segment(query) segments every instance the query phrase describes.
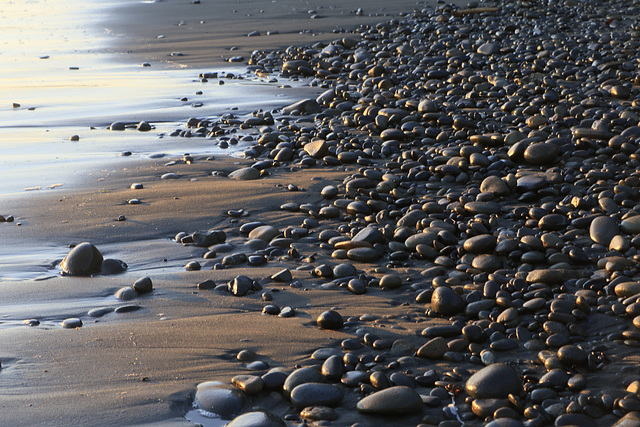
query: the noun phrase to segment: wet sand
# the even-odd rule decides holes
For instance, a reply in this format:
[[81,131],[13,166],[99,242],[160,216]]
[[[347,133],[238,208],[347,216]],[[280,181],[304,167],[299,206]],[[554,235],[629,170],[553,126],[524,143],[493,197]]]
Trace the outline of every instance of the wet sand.
[[[4,201],[2,215],[14,215],[16,222],[1,224],[3,272],[0,335],[3,345],[0,354],[3,382],[1,404],[5,425],[190,425],[182,416],[190,407],[196,384],[210,380],[226,381],[244,368],[234,357],[241,349],[251,349],[272,366],[294,366],[313,350],[349,337],[342,332],[320,331],[311,321],[328,307],[338,307],[345,316],[374,312],[378,315],[391,314],[388,299],[371,294],[358,300],[358,305],[345,304],[342,292],[298,289],[271,285],[264,279],[280,269],[276,262],[264,267],[186,272],[183,265],[194,259],[202,261],[203,250],[170,241],[176,233],[216,227],[226,229],[231,243],[242,244],[226,210],[243,208],[250,213],[246,220],[259,219],[279,228],[300,223],[304,215],[280,212],[281,203],[312,201],[308,191],[290,192],[285,188],[288,183],[316,191],[328,183],[338,184],[347,173],[343,170],[272,171],[271,177],[257,181],[240,182],[209,175],[212,170],[233,170],[249,161],[222,157],[210,163],[201,158],[193,165],[163,166],[169,159],[154,161],[133,159],[80,176],[81,189],[62,188],[26,194]],[[354,16],[359,2],[343,2],[334,9],[318,9],[318,19],[311,19],[307,2],[285,1],[255,1],[205,8],[205,4],[166,2],[119,7],[107,27],[119,35],[115,51],[124,51],[123,57],[198,67],[219,66],[230,56],[247,55],[251,50],[333,39],[330,29],[387,20],[383,15],[410,9],[413,2],[394,2],[392,11],[384,2],[371,2],[364,10],[377,16]],[[127,272],[121,275],[86,278],[59,277],[59,263],[70,245],[85,241],[93,242],[105,256],[120,259],[130,265]],[[258,293],[242,298],[196,289],[196,283],[212,278],[220,284],[240,274],[265,281],[266,288],[279,288],[275,302],[297,308],[298,314],[290,319],[259,315],[263,304]],[[96,320],[86,316],[89,309],[125,305],[113,297],[114,291],[146,275],[153,279],[154,293],[131,302],[142,309],[124,314],[112,313]],[[58,323],[69,317],[83,318],[83,328],[64,330]],[[179,173],[181,179],[164,181],[158,178],[165,172]],[[22,324],[23,319],[39,319],[41,326],[31,327]],[[414,336],[419,325],[393,334]],[[132,182],[144,183],[144,190],[128,189]],[[309,280],[310,271],[299,271],[294,276]],[[311,255],[316,249],[302,245],[300,251]],[[261,37],[245,37],[252,30],[261,30]],[[134,196],[143,202],[137,205],[126,204]],[[168,53],[180,51],[185,56],[169,58]],[[278,30],[280,35],[265,36],[264,32]],[[312,34],[299,34],[305,29],[313,29]],[[133,24],[136,34],[128,36]],[[127,221],[115,221],[122,214]]]

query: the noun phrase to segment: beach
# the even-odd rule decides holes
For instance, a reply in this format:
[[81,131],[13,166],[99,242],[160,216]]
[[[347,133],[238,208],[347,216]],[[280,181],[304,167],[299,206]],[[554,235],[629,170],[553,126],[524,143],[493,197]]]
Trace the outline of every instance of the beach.
[[[625,425],[637,422],[640,399],[637,347],[640,342],[638,180],[638,29],[632,24],[638,8],[613,1],[609,11],[594,2],[582,9],[570,0],[538,6],[525,2],[457,3],[354,1],[318,5],[298,0],[241,0],[230,3],[168,0],[100,5],[101,17],[89,20],[102,40],[90,52],[99,58],[76,70],[58,69],[72,97],[58,104],[16,90],[5,102],[0,133],[14,154],[4,159],[0,231],[0,337],[2,423],[8,425],[83,425],[232,426],[365,425]],[[84,241],[94,245],[106,262],[67,255]],[[101,81],[95,92],[75,87],[66,72],[77,72],[79,82]],[[253,412],[254,420],[231,419]]]

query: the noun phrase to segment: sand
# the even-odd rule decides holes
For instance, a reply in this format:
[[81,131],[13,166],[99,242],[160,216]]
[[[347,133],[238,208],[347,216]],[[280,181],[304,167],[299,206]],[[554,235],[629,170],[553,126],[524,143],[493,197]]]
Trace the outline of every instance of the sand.
[[[190,406],[197,383],[210,380],[229,381],[232,375],[246,371],[235,356],[242,349],[251,349],[272,366],[295,366],[317,348],[334,344],[350,335],[340,332],[319,330],[312,322],[325,309],[336,306],[344,316],[414,313],[416,308],[394,308],[381,290],[346,302],[343,292],[300,289],[270,283],[265,279],[282,268],[276,261],[260,268],[237,268],[212,271],[202,258],[205,249],[180,245],[171,239],[178,233],[213,228],[225,229],[232,244],[242,245],[237,222],[227,215],[228,209],[245,209],[250,215],[241,221],[259,220],[281,228],[300,224],[306,215],[280,211],[282,202],[318,202],[318,190],[328,184],[337,184],[357,167],[345,170],[271,170],[271,176],[257,181],[237,181],[210,175],[213,170],[231,171],[251,162],[242,159],[219,156],[211,162],[198,157],[193,165],[164,166],[170,159],[148,160],[124,159],[115,166],[78,174],[83,186],[30,193],[4,201],[2,215],[15,215],[15,223],[0,225],[3,243],[0,253],[2,261],[0,341],[2,424],[7,425],[190,425],[183,417]],[[133,61],[162,62],[165,67],[220,67],[229,56],[248,56],[253,49],[275,48],[338,38],[331,30],[381,21],[415,7],[415,2],[367,2],[364,17],[353,14],[361,2],[346,1],[317,8],[307,2],[254,0],[214,5],[206,0],[197,5],[184,0],[118,6],[104,25],[115,35],[112,50]],[[58,264],[72,244],[92,241],[106,257],[124,260],[130,267],[125,274],[87,278],[60,277]],[[289,305],[297,310],[296,317],[288,319],[260,315],[262,304],[260,293],[240,298],[213,291],[198,291],[196,284],[210,278],[221,284],[241,274],[263,281],[267,289],[278,289],[274,300],[282,307]],[[88,309],[124,305],[112,296],[116,290],[146,275],[153,279],[155,291],[130,302],[143,308],[132,313],[107,315],[98,319],[87,318]],[[414,336],[425,326],[408,321],[405,328],[387,332],[390,337]],[[80,329],[64,330],[58,324],[69,317],[81,317],[85,324]],[[192,260],[203,262],[205,270],[187,273],[183,265]],[[313,283],[309,270],[293,272],[297,279]],[[300,252],[307,256],[319,251],[316,247],[300,245]],[[23,326],[22,321],[34,317],[42,323],[36,327]],[[178,180],[160,180],[166,171],[179,174]],[[303,190],[292,193],[285,188],[291,182]],[[144,183],[144,190],[129,189],[132,182]],[[132,198],[139,198],[141,205],[126,204]],[[260,31],[260,36],[246,37],[252,31]],[[170,52],[182,52],[183,56],[169,57]],[[328,255],[318,254],[318,264]],[[317,19],[308,11],[316,8]],[[361,265],[366,272],[374,266]],[[280,33],[266,36],[267,30]],[[115,221],[122,214],[126,221]]]

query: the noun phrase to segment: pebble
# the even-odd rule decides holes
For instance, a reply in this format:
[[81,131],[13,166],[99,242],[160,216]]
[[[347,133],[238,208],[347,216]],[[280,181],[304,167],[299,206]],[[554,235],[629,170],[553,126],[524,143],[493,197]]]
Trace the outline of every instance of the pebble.
[[64,328],[74,329],[76,328],[80,328],[83,324],[82,320],[78,318],[68,318],[61,322],[61,326]]
[[320,383],[307,382],[297,386],[291,391],[290,396],[291,401],[294,406],[302,408],[312,406],[334,406],[340,403],[344,396],[344,390],[340,385]]
[[423,407],[422,397],[413,389],[405,386],[393,386],[374,393],[357,402],[356,409],[363,414],[382,415],[390,415],[401,416],[421,412]]

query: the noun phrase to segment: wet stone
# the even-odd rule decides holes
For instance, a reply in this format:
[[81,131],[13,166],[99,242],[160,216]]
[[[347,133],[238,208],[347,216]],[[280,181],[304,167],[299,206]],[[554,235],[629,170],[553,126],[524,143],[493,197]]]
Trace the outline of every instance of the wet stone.
[[417,413],[422,411],[423,404],[422,399],[418,393],[413,389],[405,386],[395,386],[374,393],[364,398],[357,403],[356,408],[359,412],[366,414],[379,415],[395,415],[399,416]]
[[71,329],[80,328],[83,324],[82,320],[78,318],[68,318],[61,322],[61,326],[64,328]]
[[338,385],[313,382],[307,382],[297,386],[291,391],[290,398],[293,405],[301,408],[311,406],[334,406],[340,403],[344,396],[344,389]]
[[74,247],[66,256],[60,265],[64,275],[90,275],[99,272],[102,266],[103,258],[101,254],[95,246],[88,242],[84,242]]
[[310,421],[333,421],[338,419],[338,415],[335,410],[329,407],[323,406],[311,406],[303,409],[300,413],[300,418]]
[[131,300],[137,297],[138,295],[137,291],[132,287],[122,287],[124,288],[120,288],[115,294],[115,297],[120,300],[125,301]]
[[268,412],[260,411],[256,411],[250,412],[238,416],[228,423],[225,427],[286,427],[286,423],[279,417]]

